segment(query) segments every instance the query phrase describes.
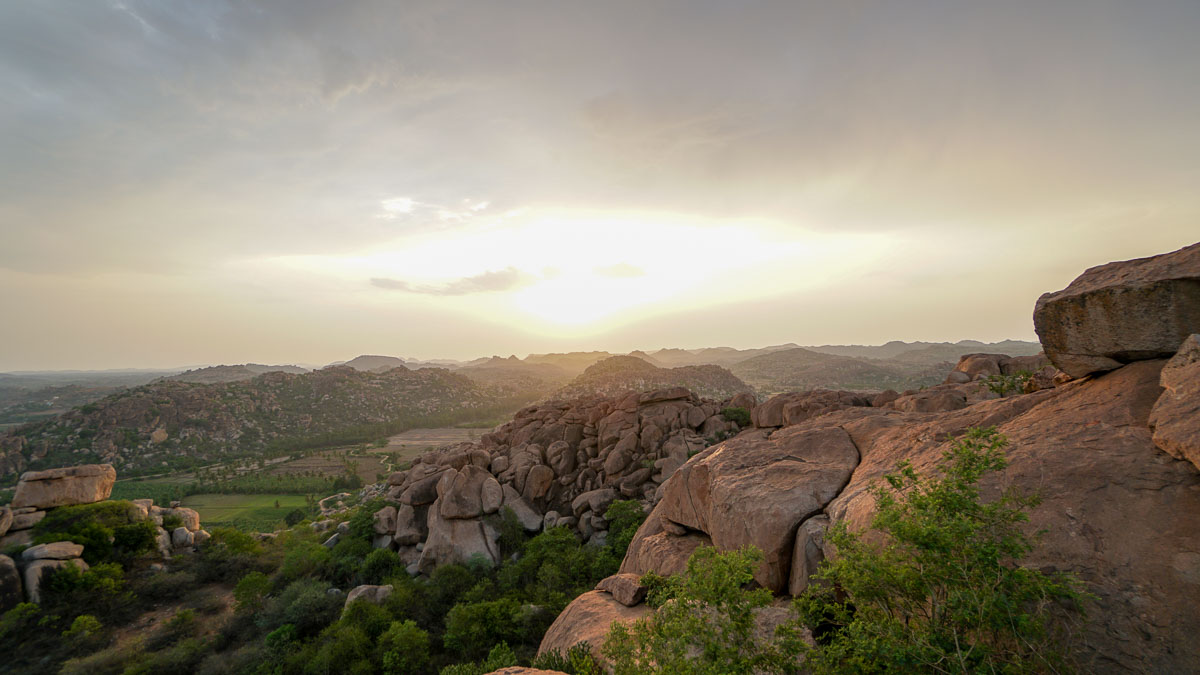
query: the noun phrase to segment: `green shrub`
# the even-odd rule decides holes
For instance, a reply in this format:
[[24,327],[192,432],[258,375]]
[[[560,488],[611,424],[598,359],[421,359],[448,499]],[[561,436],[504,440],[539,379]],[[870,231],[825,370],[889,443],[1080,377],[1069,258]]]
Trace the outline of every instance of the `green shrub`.
[[637,530],[645,520],[647,516],[640,502],[633,500],[620,500],[612,503],[605,512],[604,516],[608,523],[607,545],[618,558],[623,558]]
[[740,427],[748,427],[751,423],[751,415],[750,411],[742,407],[727,407],[721,410],[722,417],[727,421],[734,422]]
[[1025,369],[1014,374],[1006,375],[990,375],[980,378],[980,382],[991,392],[999,396],[1004,397],[1011,393],[1015,393],[1023,391],[1025,386],[1030,380],[1033,374]]
[[271,631],[285,624],[293,624],[298,638],[304,638],[314,635],[337,618],[344,602],[344,595],[327,593],[328,584],[314,579],[301,579],[287,586],[279,595],[268,600],[263,610],[256,618],[256,623],[263,629]]
[[162,528],[169,532],[171,532],[176,529],[184,526],[183,518],[175,514],[162,514]]
[[62,633],[62,637],[69,641],[88,641],[101,631],[103,627],[99,620],[91,615],[83,614],[76,617],[72,623],[70,628]]
[[550,650],[539,655],[531,661],[531,668],[556,671],[572,675],[602,675],[605,671],[603,667],[593,656],[590,646],[587,642],[580,642],[569,648],[565,654],[557,650]]
[[366,556],[359,571],[359,576],[362,583],[366,584],[379,585],[386,579],[404,572],[405,566],[397,554],[389,549],[376,549]]
[[480,663],[467,663],[448,666],[440,671],[440,675],[484,675],[493,671],[518,665],[518,659],[507,643],[501,642],[492,648],[485,659]]
[[446,648],[454,651],[466,658],[478,658],[486,654],[488,649],[502,641],[519,642],[523,637],[521,629],[521,604],[512,598],[493,601],[455,605],[445,616],[445,632],[443,639]]
[[690,556],[685,574],[666,578],[646,575],[651,589],[647,602],[657,610],[628,626],[617,621],[612,625],[603,649],[617,675],[630,675],[649,672],[745,674],[786,672],[791,664],[785,652],[772,641],[754,639],[754,609],[769,606],[773,598],[767,589],[747,590],[743,587],[753,580],[753,574],[763,556],[754,548],[723,552],[711,547],[701,547]]
[[271,583],[269,579],[265,574],[255,571],[246,575],[239,580],[233,592],[236,604],[236,612],[257,612],[262,608],[265,598],[270,591]]
[[942,458],[940,478],[921,476],[905,461],[872,490],[878,508],[871,527],[886,536],[885,544],[871,544],[841,525],[832,528],[829,537],[839,556],[822,564],[815,583],[796,603],[805,621],[821,638],[819,646],[807,658],[813,673],[863,672],[922,673],[936,670],[959,673],[994,672],[1014,673],[1061,672],[1071,669],[1066,647],[1072,620],[1082,617],[1083,594],[1080,583],[1068,575],[1021,567],[1017,562],[1032,550],[1034,540],[1021,530],[1038,499],[1008,491],[989,503],[981,503],[977,482],[988,473],[1003,470],[1007,463],[1002,452],[1007,440],[994,429],[972,429],[954,442]]
[[387,675],[411,675],[424,672],[427,668],[430,660],[430,642],[428,633],[418,627],[416,623],[410,620],[392,622],[378,640],[378,647],[382,655],[383,672]]

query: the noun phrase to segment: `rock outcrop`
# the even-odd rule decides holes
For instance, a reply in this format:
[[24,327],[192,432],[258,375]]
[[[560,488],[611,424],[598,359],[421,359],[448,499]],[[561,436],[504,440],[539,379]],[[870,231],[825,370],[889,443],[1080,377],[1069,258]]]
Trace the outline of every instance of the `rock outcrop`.
[[[1025,565],[1074,573],[1095,597],[1082,633],[1084,672],[1190,672],[1200,660],[1200,645],[1192,637],[1200,628],[1200,476],[1200,334],[1191,303],[1199,245],[1167,256],[1091,269],[1068,290],[1039,300],[1039,331],[1048,356],[1065,374],[1053,374],[1037,356],[1020,360],[989,354],[966,355],[946,384],[916,392],[874,397],[869,405],[831,405],[812,416],[786,416],[787,401],[818,400],[820,396],[791,395],[755,409],[756,426],[693,457],[662,485],[661,498],[631,544],[620,571],[633,574],[681,572],[691,551],[710,542],[722,549],[754,543],[768,556],[756,579],[781,595],[802,592],[821,560],[832,554],[824,535],[834,522],[859,530],[869,529],[876,502],[868,489],[904,459],[924,473],[935,467],[953,440],[971,428],[995,426],[1009,440],[1007,468],[981,485],[986,498],[1009,488],[1043,497],[1030,514],[1029,530],[1046,532]],[[604,605],[594,596],[580,602],[592,611],[578,615],[571,604],[552,628],[555,648],[567,647],[575,624],[594,636],[605,607],[625,606],[610,597]],[[1025,393],[1001,397],[980,388],[978,378],[1023,370],[1043,379]]]
[[110,464],[93,464],[29,472],[22,474],[11,504],[12,508],[32,507],[40,509],[71,505],[91,503],[108,499],[117,475],[114,469]]
[[614,621],[631,623],[652,611],[644,604],[628,607],[617,601],[608,591],[594,590],[578,596],[556,619],[545,634],[539,647],[538,654],[556,650],[564,654],[573,646],[581,642],[588,642],[594,656],[601,658],[600,650],[610,627]]
[[1048,357],[1059,369],[1074,377],[1112,370],[1136,360],[1172,357],[1188,334],[1200,332],[1200,243],[1173,252],[1146,258],[1110,263],[1089,269],[1063,290],[1045,294],[1037,301],[1034,313],[1034,325]]
[[19,572],[15,561],[6,555],[0,554],[0,615],[23,601],[23,588]]

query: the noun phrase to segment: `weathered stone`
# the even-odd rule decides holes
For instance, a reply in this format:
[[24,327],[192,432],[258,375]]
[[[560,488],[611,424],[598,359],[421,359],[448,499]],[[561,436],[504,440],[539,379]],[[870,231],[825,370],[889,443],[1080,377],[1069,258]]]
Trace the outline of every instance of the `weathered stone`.
[[484,481],[480,491],[482,510],[484,514],[490,514],[498,511],[504,500],[504,494],[500,483],[490,476]]
[[825,558],[825,535],[831,521],[827,515],[818,515],[803,522],[797,530],[793,552],[788,590],[789,594],[795,596],[803,592],[810,583],[810,579]]
[[393,586],[389,584],[387,585],[363,585],[357,586],[349,591],[346,595],[344,607],[344,611],[349,608],[352,603],[358,600],[381,606],[391,595],[393,591]]
[[1042,295],[1037,302],[1034,313],[1034,325],[1049,360],[1062,371],[1076,378],[1095,372],[1112,370],[1130,362],[1147,359],[1168,358],[1175,354],[1187,335],[1200,332],[1200,243],[1176,251],[1152,257],[1105,264],[1086,271],[1063,290]]
[[183,526],[190,532],[194,532],[200,529],[200,518],[198,512],[190,508],[182,507],[176,507],[168,509],[162,509],[163,515],[173,515],[181,519]]
[[438,498],[437,488],[443,472],[447,469],[439,467],[437,470],[415,479],[410,475],[408,480],[413,481],[405,487],[399,498],[400,503],[416,506],[420,506],[433,503]]
[[967,398],[962,392],[955,389],[933,389],[912,394],[901,396],[890,404],[894,409],[906,412],[946,412],[965,408],[968,404]]
[[503,497],[503,508],[511,508],[518,520],[526,531],[535,532],[542,529],[544,518],[529,505],[511,485],[505,483],[502,487]]
[[2,537],[8,532],[11,527],[13,519],[12,510],[6,506],[4,507],[0,507],[0,537]]
[[649,517],[636,533],[621,564],[619,573],[631,573],[640,576],[651,571],[664,576],[686,572],[687,560],[696,549],[702,546],[711,546],[713,542],[704,532],[690,532],[683,536],[673,536],[663,530],[661,520],[655,517]]
[[491,506],[493,513],[498,507],[502,496],[498,484],[488,471],[472,464],[457,471],[448,471],[442,475],[437,487],[440,516],[446,519],[463,519],[474,518],[488,512],[485,508],[485,490],[487,494],[487,506]]
[[640,581],[640,575],[629,573],[619,573],[601,580],[594,590],[609,592],[619,603],[627,607],[632,607],[642,603],[648,590]]
[[185,526],[174,529],[171,534],[172,546],[175,548],[185,548],[193,545],[193,539],[192,532]]
[[42,520],[46,515],[46,511],[34,511],[16,514],[13,516],[10,531],[28,530]]
[[546,632],[539,647],[539,655],[555,649],[565,654],[575,644],[587,641],[596,659],[602,658],[601,649],[610,627],[614,621],[630,623],[646,615],[651,610],[645,605],[627,607],[616,600],[607,592],[593,590],[579,596],[567,606]]
[[398,546],[406,546],[415,544],[423,539],[425,533],[422,527],[422,522],[413,506],[403,503],[396,511],[396,528],[392,538]]
[[144,520],[150,518],[152,509],[154,508],[154,503],[152,499],[136,499],[129,502],[137,509],[137,519]]
[[25,591],[28,601],[34,603],[40,603],[41,596],[40,587],[47,573],[72,564],[83,571],[89,570],[89,565],[81,559],[66,560],[46,559],[40,559],[32,562],[25,566],[23,574]]
[[707,534],[719,549],[733,549],[752,544],[764,553],[764,561],[755,576],[761,585],[778,593],[787,589],[796,526],[822,510],[845,486],[859,461],[858,451],[847,432],[838,427],[812,428],[789,427],[772,433],[761,431],[746,432],[712,448],[692,459],[664,484],[663,497],[649,518],[662,518]]
[[397,512],[394,506],[389,505],[380,509],[373,514],[373,530],[378,535],[388,535],[396,530],[396,522]]
[[380,534],[372,538],[372,548],[377,549],[395,549],[394,537],[390,534]]
[[332,549],[340,540],[342,535],[338,532],[334,532],[331,536],[324,541],[322,545],[327,548]]
[[110,496],[116,477],[115,469],[109,464],[94,464],[27,472],[22,475],[11,503],[12,508],[35,507],[41,509],[61,506],[92,503],[104,500]]
[[530,500],[534,500],[544,497],[549,489],[554,480],[554,472],[550,467],[539,464],[530,468],[525,484],[524,496]]
[[193,545],[199,546],[211,539],[211,534],[206,531],[201,529],[192,533]]
[[1161,372],[1160,385],[1165,389],[1153,407],[1149,420],[1156,446],[1173,457],[1185,460],[1200,468],[1200,335],[1194,334],[1186,339],[1176,355],[1168,361]]
[[603,488],[584,493],[576,497],[572,502],[572,508],[574,513],[577,517],[588,511],[598,514],[602,514],[612,502],[616,500],[617,494],[615,490],[608,488]]
[[427,521],[428,533],[418,565],[419,570],[424,573],[429,573],[438,566],[451,563],[466,563],[474,556],[479,555],[493,563],[499,562],[498,532],[479,519],[448,519],[441,516],[439,503],[435,503],[429,510]]
[[570,444],[565,441],[555,441],[546,448],[546,452],[547,462],[556,475],[563,476],[572,472],[575,468],[575,453]]
[[84,546],[68,541],[60,541],[51,543],[36,545],[22,552],[22,558],[27,562],[42,559],[68,560],[80,557],[84,549]]

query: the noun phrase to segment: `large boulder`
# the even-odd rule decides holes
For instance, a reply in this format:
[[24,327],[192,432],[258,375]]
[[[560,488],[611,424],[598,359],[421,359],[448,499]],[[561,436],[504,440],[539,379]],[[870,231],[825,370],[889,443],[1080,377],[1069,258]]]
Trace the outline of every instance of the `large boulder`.
[[618,573],[602,580],[596,585],[595,590],[608,592],[619,602],[627,607],[633,607],[642,603],[646,596],[648,588],[640,582],[640,575],[629,573]]
[[1160,378],[1160,385],[1165,389],[1154,405],[1149,420],[1155,444],[1165,452],[1178,459],[1185,459],[1200,468],[1200,335],[1194,334],[1187,338],[1176,355],[1163,368]]
[[498,544],[499,532],[479,518],[446,518],[441,515],[440,498],[428,510],[427,522],[428,536],[424,543],[417,569],[424,573],[429,573],[438,566],[451,563],[465,563],[475,556],[481,556],[493,564],[500,560],[500,552]]
[[1034,325],[1048,358],[1060,370],[1076,378],[1096,372],[1108,371],[1137,360],[1170,358],[1189,334],[1200,332],[1200,243],[1176,251],[1152,257],[1105,264],[1086,271],[1063,290],[1042,295],[1035,306]]
[[764,553],[764,562],[755,575],[759,584],[776,592],[787,591],[796,526],[820,512],[845,486],[859,461],[859,453],[849,435],[840,427],[804,428],[792,426],[773,432],[749,431],[705,451],[684,465],[664,484],[662,498],[650,516],[707,534],[718,548],[731,550],[752,544]]
[[538,650],[539,655],[555,649],[565,654],[573,645],[586,641],[597,658],[603,658],[600,651],[613,621],[630,623],[648,614],[652,610],[646,605],[628,607],[617,601],[609,592],[593,590],[579,596],[567,606],[545,633]]
[[666,532],[662,525],[661,518],[649,516],[636,533],[621,564],[619,573],[630,573],[640,576],[651,571],[664,576],[682,573],[686,570],[688,559],[698,547],[713,545],[710,537],[702,532],[685,532],[679,535]]
[[11,508],[34,507],[40,509],[62,506],[92,503],[104,500],[110,496],[116,477],[115,469],[109,464],[94,464],[27,472],[22,475],[18,484],[11,504]]
[[43,559],[68,560],[81,557],[84,546],[68,541],[60,541],[51,543],[36,545],[22,552],[22,558],[27,562]]
[[11,508],[5,506],[0,508],[0,537],[4,536],[7,533],[11,526],[13,521],[13,516]]
[[0,553],[0,615],[23,601],[23,590],[20,575],[13,559]]
[[344,608],[348,608],[355,600],[362,600],[371,604],[382,605],[391,595],[394,589],[392,585],[363,585],[357,586],[348,592],[345,599]]

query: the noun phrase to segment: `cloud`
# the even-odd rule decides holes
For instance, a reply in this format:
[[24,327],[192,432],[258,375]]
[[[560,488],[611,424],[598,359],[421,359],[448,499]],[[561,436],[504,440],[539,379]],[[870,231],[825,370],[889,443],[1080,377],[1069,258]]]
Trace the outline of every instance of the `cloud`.
[[509,267],[502,270],[489,271],[473,276],[461,278],[441,285],[416,284],[398,279],[377,277],[369,280],[372,286],[387,290],[396,290],[408,293],[438,296],[461,296],[482,293],[513,290],[527,284],[529,280],[520,271],[513,267]]
[[646,272],[642,268],[626,263],[620,263],[612,265],[597,267],[593,270],[597,275],[613,278],[629,278],[645,276]]

